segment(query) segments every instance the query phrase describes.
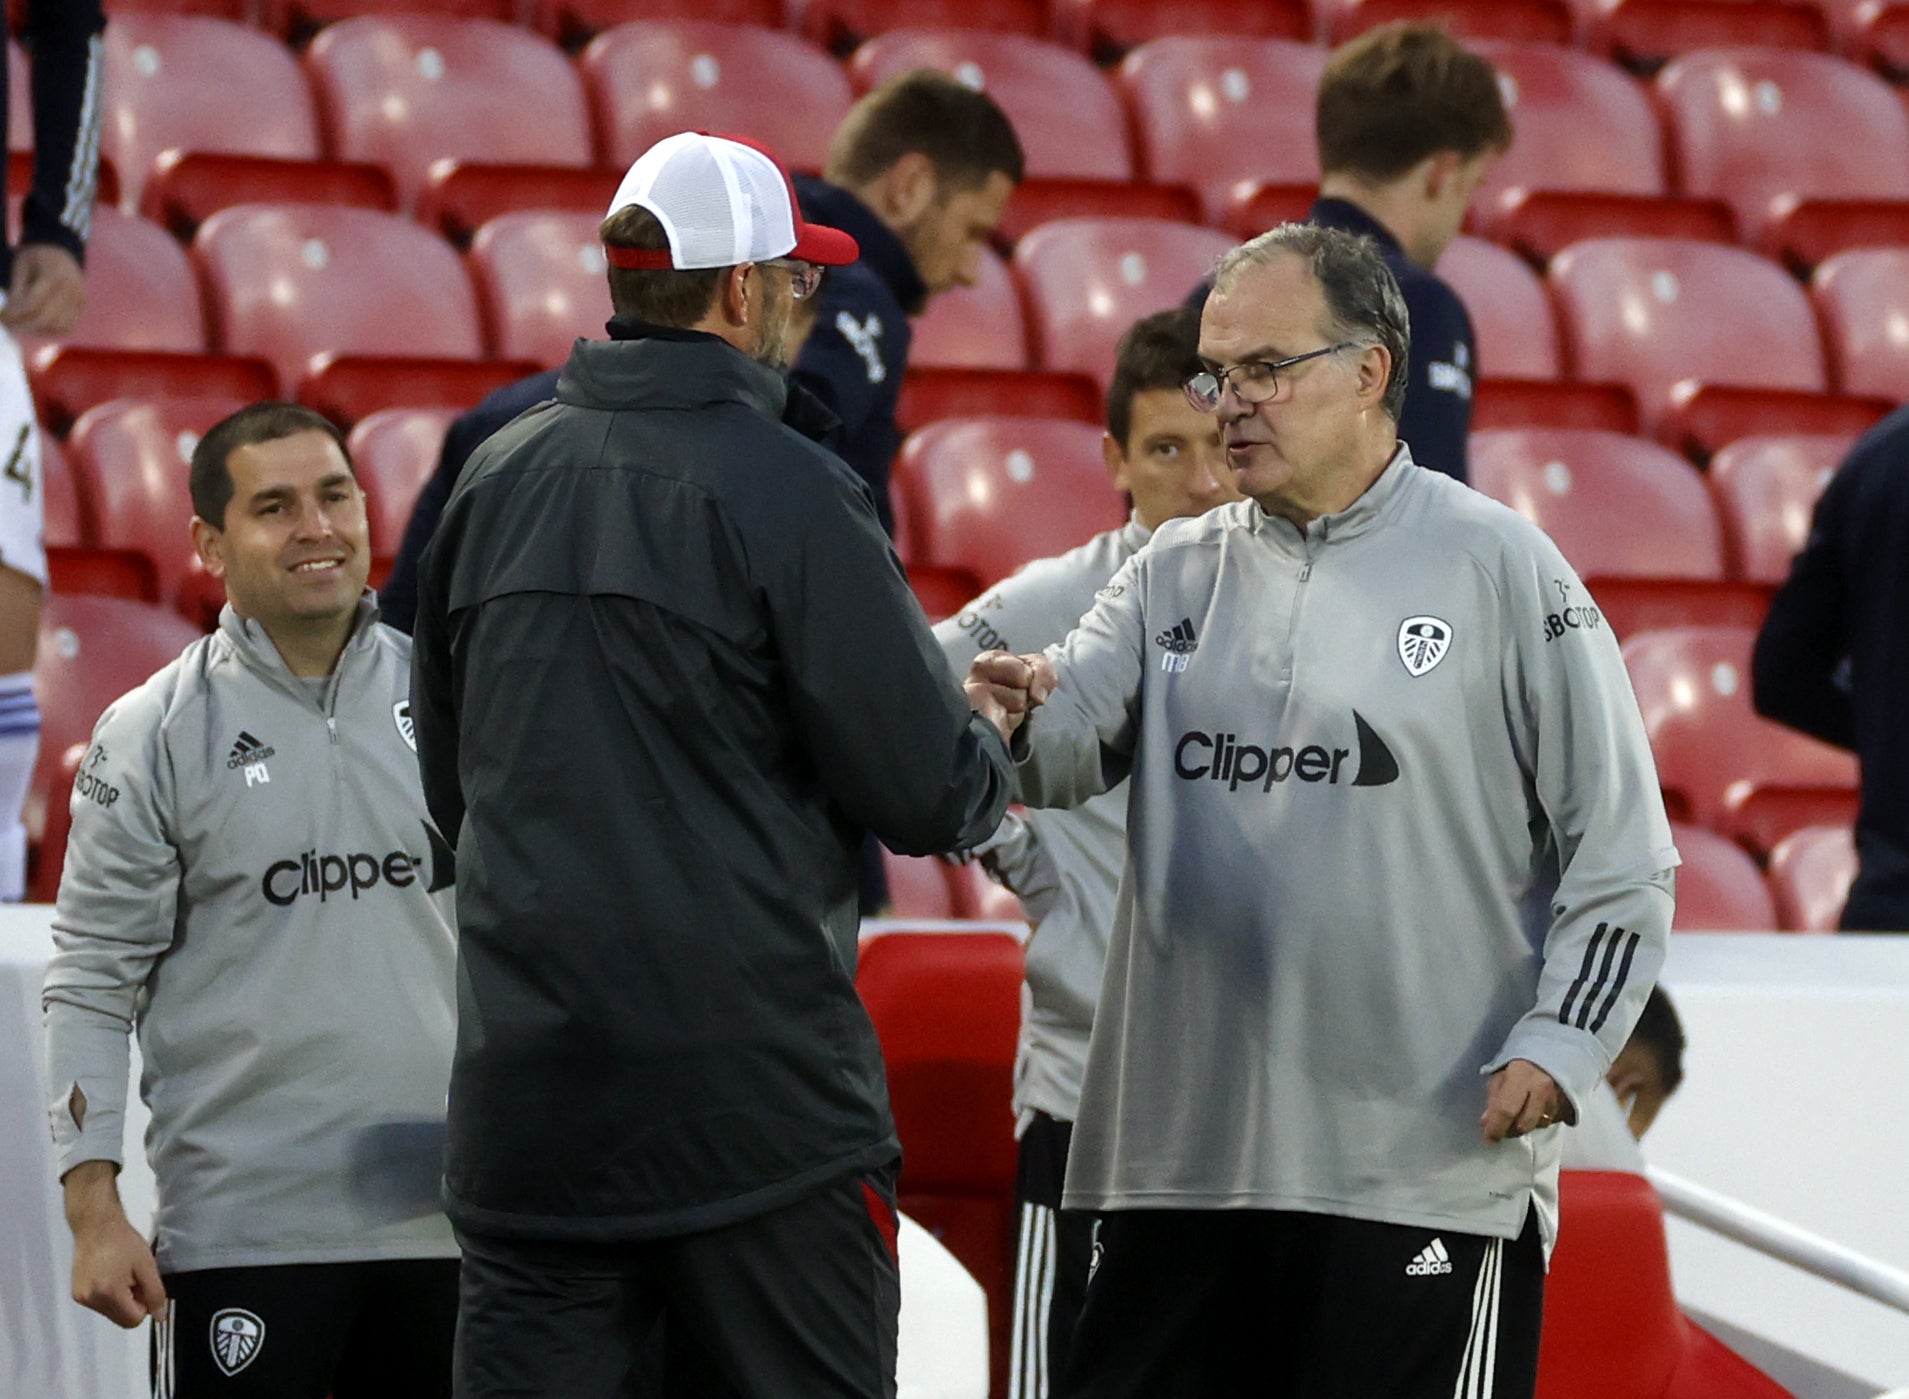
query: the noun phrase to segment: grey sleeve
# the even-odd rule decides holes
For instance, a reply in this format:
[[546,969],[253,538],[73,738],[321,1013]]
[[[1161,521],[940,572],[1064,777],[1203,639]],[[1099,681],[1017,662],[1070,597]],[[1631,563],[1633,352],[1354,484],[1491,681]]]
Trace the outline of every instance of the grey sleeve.
[[[1536,1002],[1512,1030],[1487,1073],[1518,1057],[1536,1063],[1555,1079],[1570,1100],[1574,1120],[1632,1030],[1666,955],[1673,908],[1673,871],[1678,862],[1647,737],[1616,639],[1600,616],[1586,625],[1593,599],[1550,541],[1539,536],[1533,548],[1507,565],[1500,582],[1505,634],[1505,703],[1520,755],[1555,843],[1561,881],[1552,902]],[[1578,608],[1576,627],[1551,625],[1568,608]]]
[[1022,799],[1034,807],[1073,807],[1122,781],[1129,772],[1138,729],[1145,648],[1143,597],[1146,551],[1128,560],[1096,597],[1094,605],[1062,643],[1046,648],[1059,680],[1055,691],[1016,733],[1012,751],[1018,765]]
[[[48,967],[43,992],[52,1129],[59,1175],[86,1160],[122,1161],[129,1058],[128,1040],[153,963],[173,942],[181,871],[180,855],[168,827],[171,785],[153,694],[137,691],[110,708],[97,725],[72,800],[72,824],[53,923],[56,951]],[[86,1099],[83,1118],[73,1112],[76,1088]]]

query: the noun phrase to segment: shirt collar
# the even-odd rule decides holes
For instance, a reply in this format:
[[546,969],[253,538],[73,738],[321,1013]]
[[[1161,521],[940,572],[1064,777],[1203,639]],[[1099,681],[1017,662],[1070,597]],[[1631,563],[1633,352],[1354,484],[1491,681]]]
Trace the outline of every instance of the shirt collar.
[[1384,518],[1393,504],[1417,477],[1417,468],[1406,443],[1400,440],[1387,466],[1361,496],[1339,513],[1316,517],[1302,532],[1290,521],[1259,508],[1254,509],[1254,528],[1256,532],[1287,545],[1309,549],[1358,537]]

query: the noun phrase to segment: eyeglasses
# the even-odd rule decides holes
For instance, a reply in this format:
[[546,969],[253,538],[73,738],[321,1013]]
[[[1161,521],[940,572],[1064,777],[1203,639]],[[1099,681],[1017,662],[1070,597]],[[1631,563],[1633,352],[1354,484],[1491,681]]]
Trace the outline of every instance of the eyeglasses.
[[796,259],[778,258],[765,261],[759,265],[776,267],[790,273],[791,298],[797,302],[805,301],[815,294],[822,282],[825,269],[821,265]]
[[1230,384],[1235,394],[1244,405],[1255,406],[1271,401],[1278,396],[1284,383],[1281,373],[1299,364],[1355,346],[1357,342],[1342,342],[1330,346],[1275,361],[1246,361],[1223,371],[1205,370],[1186,380],[1182,386],[1186,399],[1197,411],[1212,412],[1218,408],[1226,388]]

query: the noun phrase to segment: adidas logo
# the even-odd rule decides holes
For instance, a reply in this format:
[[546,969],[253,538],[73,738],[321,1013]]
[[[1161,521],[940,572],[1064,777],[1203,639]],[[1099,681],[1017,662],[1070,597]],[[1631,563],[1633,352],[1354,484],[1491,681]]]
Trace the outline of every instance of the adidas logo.
[[1405,1268],[1406,1276],[1430,1276],[1453,1273],[1453,1266],[1441,1238],[1435,1237]]
[[275,750],[248,732],[242,730],[234,744],[228,757],[228,769],[233,770],[266,761],[275,755]]
[[1171,629],[1162,632],[1156,638],[1156,642],[1169,652],[1177,654],[1190,653],[1197,648],[1196,634],[1190,619],[1183,619]]

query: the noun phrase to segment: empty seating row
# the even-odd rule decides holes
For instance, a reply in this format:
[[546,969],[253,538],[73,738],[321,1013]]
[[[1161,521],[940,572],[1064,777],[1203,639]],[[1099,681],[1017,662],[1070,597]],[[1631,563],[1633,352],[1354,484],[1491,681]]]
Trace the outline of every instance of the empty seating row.
[[[1804,0],[1792,4],[1718,7],[1689,0],[787,0],[648,0],[644,12],[653,18],[709,19],[768,28],[790,28],[835,52],[848,52],[865,39],[892,29],[957,26],[1061,41],[1106,63],[1144,42],[1171,35],[1253,36],[1336,42],[1395,18],[1437,19],[1465,36],[1581,44],[1645,69],[1691,47],[1736,43],[1823,49],[1835,46],[1887,73],[1902,70],[1903,37],[1893,6],[1850,0]],[[118,0],[115,10],[197,14],[247,22],[301,40],[328,23],[362,14],[420,10],[523,24],[572,45],[629,17],[628,0]]]
[[[832,133],[855,93],[913,66],[937,66],[993,93],[1017,124],[1033,176],[1190,186],[1209,220],[1220,222],[1257,188],[1317,181],[1312,105],[1326,50],[1290,39],[1178,36],[1147,43],[1106,76],[1073,51],[1035,38],[973,30],[894,30],[859,47],[845,65],[792,33],[696,20],[635,20],[600,34],[573,63],[548,39],[507,25],[424,13],[367,17],[330,26],[300,60],[271,36],[214,18],[129,14],[109,28],[105,154],[117,171],[124,206],[159,214],[172,173],[158,162],[173,150],[368,163],[388,170],[397,207],[413,209],[438,159],[620,169],[659,136],[684,128],[736,130],[770,140],[794,166],[820,168]],[[1479,45],[1497,66],[1519,138],[1482,193],[1479,225],[1515,233],[1563,216],[1555,202],[1526,208],[1519,191],[1598,196],[1578,214],[1581,230],[1713,228],[1782,247],[1785,228],[1821,218],[1816,201],[1865,201],[1864,218],[1903,239],[1909,213],[1909,115],[1883,80],[1831,55],[1746,48],[1697,51],[1668,66],[1648,89],[1611,64],[1576,51],[1500,39]],[[15,111],[16,144],[31,129]]]

